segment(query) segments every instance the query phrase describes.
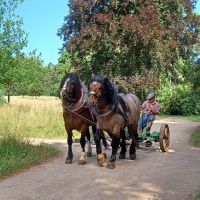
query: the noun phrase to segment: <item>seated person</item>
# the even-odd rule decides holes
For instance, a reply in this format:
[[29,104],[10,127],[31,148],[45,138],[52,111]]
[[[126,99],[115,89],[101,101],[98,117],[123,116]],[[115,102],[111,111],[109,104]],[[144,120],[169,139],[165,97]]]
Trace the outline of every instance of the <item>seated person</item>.
[[155,120],[155,115],[159,112],[160,108],[160,104],[156,101],[155,96],[156,95],[152,92],[150,93],[149,93],[147,97],[145,102],[143,103],[141,107],[142,109],[142,114],[139,120],[138,125],[138,133],[140,134],[142,133],[142,129],[146,126],[147,126],[146,132],[147,130],[147,137],[150,133],[150,130],[154,120]]

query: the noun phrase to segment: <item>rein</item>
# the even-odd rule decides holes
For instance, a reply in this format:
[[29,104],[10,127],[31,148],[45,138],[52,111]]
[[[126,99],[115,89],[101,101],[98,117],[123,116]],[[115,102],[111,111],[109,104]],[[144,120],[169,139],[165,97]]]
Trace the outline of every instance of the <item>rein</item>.
[[73,115],[73,116],[77,117],[90,124],[96,126],[96,125],[97,124],[92,121],[84,117],[77,113],[72,111],[73,110],[69,110],[65,109],[64,111],[68,113]]

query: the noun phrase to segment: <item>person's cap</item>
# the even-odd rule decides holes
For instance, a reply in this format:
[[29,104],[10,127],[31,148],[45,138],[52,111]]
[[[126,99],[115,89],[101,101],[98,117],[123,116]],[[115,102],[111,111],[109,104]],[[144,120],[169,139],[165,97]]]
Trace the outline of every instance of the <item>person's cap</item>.
[[147,97],[146,99],[149,100],[153,98],[154,96],[155,98],[155,96],[154,92],[150,92]]

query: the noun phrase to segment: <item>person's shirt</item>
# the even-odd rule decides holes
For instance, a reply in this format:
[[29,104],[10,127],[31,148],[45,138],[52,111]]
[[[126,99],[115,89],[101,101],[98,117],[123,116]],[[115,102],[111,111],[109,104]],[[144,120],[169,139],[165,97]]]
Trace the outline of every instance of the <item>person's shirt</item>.
[[159,112],[160,108],[160,104],[155,100],[153,102],[149,102],[149,100],[146,100],[142,105],[143,113],[156,114]]

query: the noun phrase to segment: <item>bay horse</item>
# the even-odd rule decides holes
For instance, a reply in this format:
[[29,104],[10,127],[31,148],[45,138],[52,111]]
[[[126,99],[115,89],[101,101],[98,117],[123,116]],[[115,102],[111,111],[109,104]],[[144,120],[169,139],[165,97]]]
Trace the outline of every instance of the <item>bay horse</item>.
[[112,137],[112,151],[111,156],[107,164],[107,168],[111,169],[115,168],[116,155],[119,147],[120,141],[120,136],[122,136],[122,140],[120,156],[119,158],[125,158],[126,147],[125,144],[125,136],[124,129],[127,125],[129,132],[131,140],[132,139],[129,152],[130,156],[132,160],[136,159],[136,149],[138,137],[137,128],[140,112],[141,103],[139,99],[136,95],[130,94],[119,95],[116,90],[113,84],[107,77],[99,76],[93,76],[93,77],[89,84],[89,91],[88,101],[92,114],[96,116],[97,122],[95,137],[94,137],[96,145],[97,157],[97,164],[101,165],[104,161],[101,148],[100,141],[98,136],[99,130],[109,132]]
[[[67,164],[71,164],[73,159],[72,143],[73,143],[72,137],[73,135],[72,131],[75,130],[79,131],[81,134],[80,142],[82,149],[82,150],[78,164],[82,165],[87,163],[87,155],[88,157],[92,156],[92,149],[90,139],[90,134],[89,130],[90,122],[93,122],[93,124],[92,129],[94,133],[96,131],[96,127],[94,126],[94,120],[91,115],[87,104],[87,100],[88,92],[87,88],[84,84],[80,79],[76,73],[67,73],[62,79],[60,85],[60,96],[62,101],[63,113],[64,123],[66,132],[68,137],[67,136],[68,149],[67,156],[65,162]],[[99,133],[101,134],[101,138],[106,149],[107,144],[104,136],[103,133]],[[85,146],[86,142],[85,137],[87,137],[88,142],[88,146],[87,153],[85,153]]]

